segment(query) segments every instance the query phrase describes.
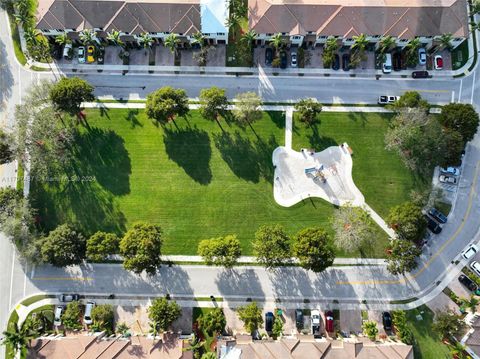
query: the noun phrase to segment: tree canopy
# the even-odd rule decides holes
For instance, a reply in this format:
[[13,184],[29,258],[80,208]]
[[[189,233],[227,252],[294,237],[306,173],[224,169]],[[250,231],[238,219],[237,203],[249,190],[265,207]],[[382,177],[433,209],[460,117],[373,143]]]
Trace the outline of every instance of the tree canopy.
[[233,111],[234,116],[239,123],[245,125],[250,125],[254,122],[262,118],[262,112],[260,107],[262,103],[261,98],[254,92],[247,92],[243,93],[239,93],[235,98],[235,107]]
[[225,94],[225,90],[214,86],[207,89],[202,89],[199,96],[200,102],[200,112],[203,117],[209,120],[218,120],[218,117],[223,116],[227,110],[228,106],[228,100]]
[[332,240],[331,239],[327,232],[320,228],[311,227],[301,230],[296,236],[293,245],[293,255],[298,258],[301,266],[306,269],[316,272],[320,272],[332,265],[335,258],[335,252]]
[[238,308],[237,311],[239,318],[243,321],[246,331],[251,334],[255,332],[263,323],[262,310],[258,307],[256,301],[249,304]]
[[306,123],[311,124],[315,123],[317,119],[317,116],[321,113],[322,109],[322,105],[315,99],[311,98],[306,98],[308,99],[303,99],[294,105],[295,109],[299,114],[300,120]]
[[69,330],[79,330],[83,328],[80,321],[82,312],[80,302],[76,301],[71,301],[73,302],[68,303],[62,315],[61,319],[64,327]]
[[85,239],[82,234],[71,228],[68,224],[64,224],[51,231],[47,237],[43,238],[40,242],[40,251],[43,262],[52,264],[53,266],[60,267],[79,264],[82,262],[85,257]]
[[443,312],[437,312],[434,318],[434,323],[433,321],[432,327],[433,331],[437,333],[440,337],[449,339],[456,335],[464,326],[464,323],[459,315],[457,315],[451,310]]
[[72,115],[77,115],[80,111],[80,106],[82,102],[87,102],[95,100],[94,91],[94,87],[87,82],[87,81],[77,77],[63,77],[56,83],[54,83],[50,90],[50,98],[54,105],[58,110],[66,112]]
[[167,331],[175,320],[179,318],[181,314],[181,307],[174,301],[170,301],[165,298],[155,298],[148,309],[148,316],[152,327],[158,331]]
[[460,133],[465,143],[473,139],[479,124],[479,115],[471,104],[457,103],[451,103],[442,107],[440,118],[440,122],[447,128],[456,131]]
[[375,340],[378,333],[377,323],[374,321],[365,321],[362,325],[363,332],[368,336],[370,340],[374,341]]
[[211,336],[218,334],[223,334],[226,324],[226,319],[222,309],[220,308],[214,308],[206,313],[199,317],[198,321],[199,325],[199,328],[207,333]]
[[419,108],[425,111],[428,111],[430,107],[429,103],[421,97],[421,95],[416,91],[406,91],[392,106],[397,109],[410,108]]
[[412,202],[405,202],[401,204],[391,208],[386,221],[389,225],[396,233],[400,239],[408,240],[414,242],[418,242],[424,237],[427,223],[420,206]]
[[11,162],[14,158],[14,154],[12,146],[13,146],[13,141],[11,137],[4,132],[0,130],[0,164],[3,164]]
[[173,121],[177,117],[183,117],[187,115],[189,111],[187,93],[182,89],[175,89],[169,86],[165,86],[151,93],[147,96],[146,107],[146,112],[147,116],[164,124]]
[[199,244],[198,249],[198,253],[208,265],[212,265],[223,266],[227,268],[233,267],[236,263],[241,254],[241,247],[239,241],[235,235],[228,235],[224,237],[214,238],[206,240],[202,240]]
[[290,251],[290,239],[281,225],[265,225],[260,227],[255,234],[255,238],[252,244],[254,254],[258,262],[263,265],[268,269],[286,264],[290,259],[291,256]]
[[114,311],[112,305],[108,304],[102,304],[98,305],[95,305],[91,312],[91,316],[95,329],[99,331],[104,331],[108,333],[108,334],[113,333],[114,317]]
[[94,234],[87,240],[86,249],[86,257],[91,260],[96,261],[101,261],[105,259],[109,255],[118,253],[120,240],[116,235],[112,233],[108,233],[99,231]]
[[161,263],[161,248],[163,243],[162,236],[162,229],[157,225],[153,225],[145,223],[137,223],[132,226],[120,241],[120,253],[124,258],[124,268],[138,274],[142,273],[144,271],[151,275],[155,274]]
[[387,268],[391,274],[404,274],[411,271],[417,267],[417,259],[420,255],[421,251],[415,244],[403,239],[395,239],[391,241],[390,247],[391,245],[390,252],[386,259],[387,264]]

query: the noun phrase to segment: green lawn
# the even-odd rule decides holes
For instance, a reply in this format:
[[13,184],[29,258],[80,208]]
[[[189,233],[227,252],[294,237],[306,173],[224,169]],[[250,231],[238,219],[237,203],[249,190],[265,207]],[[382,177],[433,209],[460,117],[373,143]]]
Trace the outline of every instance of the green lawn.
[[[432,328],[433,316],[434,314],[427,306],[423,305],[415,309],[407,311],[407,320],[413,332],[416,342],[414,345],[414,357],[417,359],[436,359],[451,358],[447,346],[442,343],[440,338],[432,332]],[[422,316],[423,320],[419,321],[415,318],[419,314]]]
[[353,178],[356,185],[364,195],[367,203],[379,214],[385,218],[388,214],[390,208],[409,199],[410,192],[414,189],[420,189],[426,187],[426,182],[416,176],[404,166],[399,157],[393,153],[385,150],[384,136],[388,126],[388,122],[391,115],[371,113],[339,113],[325,112],[320,115],[320,121],[316,126],[310,127],[295,119],[294,124],[293,148],[298,151],[304,147],[312,147],[319,151],[331,146],[347,142],[353,151]]
[[[187,120],[177,119],[177,125],[157,126],[139,110],[112,110],[106,111],[91,110],[87,113],[90,130],[84,130],[75,150],[77,160],[66,170],[71,181],[53,181],[48,185],[33,181],[31,196],[34,208],[39,208],[39,220],[44,229],[48,230],[63,222],[74,222],[87,236],[98,230],[114,231],[121,234],[136,220],[160,224],[164,230],[164,254],[195,254],[199,240],[234,233],[240,238],[244,254],[251,254],[250,242],[259,225],[281,223],[291,235],[304,227],[317,225],[330,230],[330,219],[335,207],[320,199],[312,199],[288,208],[278,206],[274,201],[272,188],[273,170],[271,159],[273,149],[284,144],[284,115],[280,113],[268,113],[251,128],[241,128],[232,123],[221,120],[221,126],[201,118],[195,110]],[[383,151],[383,133],[386,128],[386,119],[377,115],[339,114],[322,114],[322,124],[317,128],[325,136],[320,140],[332,142],[348,141],[354,150],[354,178],[370,204],[384,216],[390,206],[399,203],[408,198],[408,193],[417,184],[395,155]],[[387,235],[379,231],[378,244],[361,254],[367,256],[383,256]],[[295,146],[308,141],[310,129],[296,127]],[[360,254],[337,253],[340,257]],[[85,181],[74,181],[76,175]]]
[[451,54],[452,70],[456,70],[464,66],[467,61],[469,57],[468,46],[468,40],[464,40],[458,47],[453,50],[452,50]]

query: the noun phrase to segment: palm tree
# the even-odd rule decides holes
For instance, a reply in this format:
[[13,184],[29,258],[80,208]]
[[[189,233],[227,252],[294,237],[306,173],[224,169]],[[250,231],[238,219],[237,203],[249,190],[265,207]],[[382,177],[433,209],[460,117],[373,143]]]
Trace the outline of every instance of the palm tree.
[[471,30],[472,32],[479,31],[480,31],[480,21],[479,23],[471,22],[470,21]]
[[164,44],[171,52],[172,53],[176,55],[179,42],[180,42],[176,34],[172,33],[171,32],[164,40]]
[[13,14],[15,21],[18,24],[25,24],[28,20],[28,15],[25,13],[21,11],[17,12],[18,13]]
[[476,0],[474,1],[473,1],[472,5],[472,9],[471,13],[474,15],[476,14],[480,14],[480,0]]
[[141,34],[138,40],[139,44],[143,46],[145,50],[150,50],[154,42],[154,40],[151,35],[145,32]]
[[107,34],[107,39],[112,45],[117,46],[123,46],[124,45],[121,39],[121,35],[119,31],[115,30],[112,30],[111,32]]
[[354,42],[354,43],[351,47],[351,52],[350,67],[355,68],[361,61],[365,61],[366,59],[365,53],[367,45],[369,44],[369,42],[365,34],[361,34],[358,36],[353,36]]
[[57,35],[55,39],[55,42],[63,46],[71,42],[71,41],[68,37],[67,33],[63,33],[58,35]]
[[441,35],[439,39],[438,38],[441,48],[443,49],[447,48],[445,49],[451,50],[452,47],[451,42],[453,38],[453,35],[449,33],[447,33],[442,35]]
[[276,33],[270,38],[270,42],[275,49],[277,50],[282,46],[284,42],[283,37],[281,33]]
[[232,39],[235,40],[236,34],[236,28],[239,26],[240,22],[240,17],[237,13],[233,12],[234,13],[231,13],[229,17],[226,21],[225,25],[229,30],[229,31],[232,35]]
[[381,39],[378,46],[379,52],[383,54],[389,51],[396,43],[395,39],[391,36],[386,36]]
[[40,34],[39,30],[35,29],[26,29],[24,32],[24,38],[27,44],[32,45],[33,45],[37,44],[38,40],[37,36]]
[[83,44],[86,45],[92,44],[96,39],[96,37],[97,33],[93,30],[89,29],[83,29],[85,30],[81,31],[79,36]]
[[196,32],[196,33],[192,35],[192,44],[198,44],[202,49],[205,43],[205,36],[200,32]]
[[473,294],[472,296],[471,294],[470,299],[464,299],[462,300],[465,307],[467,307],[473,313],[475,313],[477,309],[477,307],[480,302],[479,298],[478,300]]
[[452,357],[452,358],[459,359],[466,359],[471,357],[466,354],[466,347],[462,344],[459,342],[455,341],[454,344],[450,344],[449,347],[450,353]]
[[253,30],[249,30],[249,31],[245,33],[242,37],[241,41],[247,44],[249,48],[251,48],[253,43],[255,40],[257,36],[257,33]]
[[24,328],[19,329],[17,323],[13,323],[13,328],[3,332],[4,337],[1,345],[9,345],[13,348],[14,354],[18,351],[26,347],[30,339],[32,339],[34,336],[30,334],[28,330],[24,330]]

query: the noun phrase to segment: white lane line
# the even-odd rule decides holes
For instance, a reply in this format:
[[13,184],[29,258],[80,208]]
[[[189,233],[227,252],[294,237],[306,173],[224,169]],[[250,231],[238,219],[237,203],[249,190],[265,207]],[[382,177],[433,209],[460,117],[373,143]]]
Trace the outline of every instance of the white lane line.
[[22,102],[22,97],[21,80],[21,70],[19,65],[18,70],[18,80],[19,96],[19,104],[23,103]]
[[473,101],[475,88],[476,80],[476,71],[474,71],[473,76],[472,90],[471,95],[470,104],[474,105],[473,104]]
[[459,104],[461,102],[461,98],[463,83],[463,77],[460,82],[459,89],[459,93],[458,100]]
[[451,102],[454,103],[455,101],[455,92],[456,91],[452,90],[452,95]]
[[15,261],[15,247],[13,250],[12,260],[11,275],[10,287],[9,300],[9,308],[10,310],[12,300],[13,286],[14,267]]
[[30,278],[33,279],[35,274],[35,268],[36,268],[34,264],[33,263],[31,271]]
[[23,294],[23,298],[25,298],[26,294],[27,275],[28,266],[28,262],[25,264],[24,279]]

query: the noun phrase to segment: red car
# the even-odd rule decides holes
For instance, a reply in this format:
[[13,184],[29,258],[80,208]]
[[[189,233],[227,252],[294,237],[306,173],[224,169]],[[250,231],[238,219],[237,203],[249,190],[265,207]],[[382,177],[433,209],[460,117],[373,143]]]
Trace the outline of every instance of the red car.
[[325,312],[325,327],[327,332],[329,333],[333,333],[334,331],[334,324],[333,313],[332,311],[329,311]]
[[443,68],[443,60],[442,56],[438,55],[437,54],[434,58],[434,66],[435,70],[442,70]]

